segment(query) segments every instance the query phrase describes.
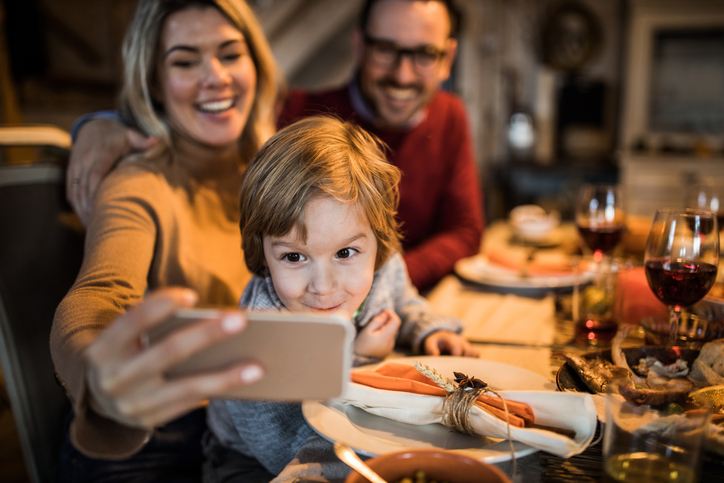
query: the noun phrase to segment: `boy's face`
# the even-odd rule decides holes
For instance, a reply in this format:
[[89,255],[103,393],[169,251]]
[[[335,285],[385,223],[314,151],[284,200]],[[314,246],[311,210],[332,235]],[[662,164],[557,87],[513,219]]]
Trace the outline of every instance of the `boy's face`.
[[377,241],[366,217],[356,205],[347,204],[327,196],[321,196],[308,202],[303,214],[308,233],[306,244],[300,240],[296,227],[284,237],[263,237],[264,255],[278,296],[288,310],[327,312],[343,311],[350,316],[358,309],[371,289],[373,279],[377,247]]

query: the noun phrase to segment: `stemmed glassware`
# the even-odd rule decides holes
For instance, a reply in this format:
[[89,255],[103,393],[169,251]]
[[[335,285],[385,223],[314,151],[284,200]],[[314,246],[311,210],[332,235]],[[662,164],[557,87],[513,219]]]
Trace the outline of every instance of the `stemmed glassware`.
[[575,213],[576,224],[584,242],[593,253],[592,263],[586,258],[579,263],[578,272],[588,280],[577,282],[574,292],[575,337],[577,344],[596,345],[608,345],[618,326],[615,308],[616,281],[620,265],[614,262],[612,257],[614,250],[621,240],[625,229],[625,217],[624,200],[621,188],[615,185],[605,184],[584,184],[580,191]]
[[583,240],[593,253],[594,261],[599,262],[603,259],[604,255],[610,255],[622,239],[625,228],[625,218],[624,199],[621,188],[615,185],[601,185],[587,184],[582,187],[576,207],[576,224]]
[[718,224],[720,230],[724,229],[724,188],[712,182],[702,182],[689,187],[686,191],[684,203],[684,208],[707,210],[712,212],[716,215]]
[[716,278],[719,255],[719,233],[716,215],[710,211],[698,210],[667,210],[657,210],[648,238],[645,253],[645,271],[648,283],[657,298],[667,305],[669,312],[670,331],[669,336],[669,345],[675,345],[678,333],[682,309],[690,306],[702,299],[712,287]]

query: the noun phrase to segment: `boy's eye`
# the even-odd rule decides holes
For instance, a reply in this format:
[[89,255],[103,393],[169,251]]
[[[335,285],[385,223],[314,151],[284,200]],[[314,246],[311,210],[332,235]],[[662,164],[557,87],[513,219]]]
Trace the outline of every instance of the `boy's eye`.
[[286,253],[281,259],[285,259],[290,262],[295,263],[303,260],[303,257],[298,253]]
[[356,251],[355,249],[351,248],[343,248],[337,252],[337,257],[340,258],[348,258],[353,255]]

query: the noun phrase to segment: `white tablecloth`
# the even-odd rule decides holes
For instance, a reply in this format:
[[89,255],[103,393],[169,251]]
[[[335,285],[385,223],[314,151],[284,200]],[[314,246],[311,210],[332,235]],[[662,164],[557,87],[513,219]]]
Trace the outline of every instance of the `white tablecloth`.
[[434,311],[441,314],[455,316],[461,319],[465,328],[463,334],[472,341],[483,341],[487,343],[476,345],[481,353],[481,358],[494,360],[531,370],[552,380],[554,369],[551,365],[551,348],[546,346],[553,343],[555,332],[555,310],[553,297],[549,296],[542,299],[533,299],[510,294],[489,293],[466,287],[457,277],[450,275],[442,280],[427,297]]

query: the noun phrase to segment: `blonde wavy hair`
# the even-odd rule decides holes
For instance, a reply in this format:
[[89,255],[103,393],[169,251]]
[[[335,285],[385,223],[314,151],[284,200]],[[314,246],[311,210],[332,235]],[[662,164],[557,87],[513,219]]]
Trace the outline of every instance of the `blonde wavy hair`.
[[398,184],[401,176],[400,170],[387,161],[382,144],[378,139],[354,124],[325,116],[308,117],[288,126],[270,138],[255,157],[246,172],[240,195],[240,225],[243,250],[247,267],[255,275],[264,276],[265,260],[263,246],[263,236],[283,237],[296,227],[304,242],[307,235],[304,214],[306,203],[319,196],[327,195],[345,203],[356,204],[366,216],[377,241],[375,271],[384,264],[393,250],[400,251],[400,234],[395,216],[399,200]]
[[166,19],[172,14],[193,7],[212,7],[218,9],[243,35],[247,43],[256,68],[257,78],[255,97],[249,116],[239,141],[242,155],[242,163],[247,164],[262,145],[275,132],[275,110],[284,82],[263,32],[251,8],[242,0],[141,0],[126,34],[123,46],[124,78],[120,98],[121,113],[127,122],[149,136],[157,136],[161,141],[159,150],[172,150],[171,128],[161,105],[153,99],[151,92],[157,76],[156,69],[159,52],[160,35]]

